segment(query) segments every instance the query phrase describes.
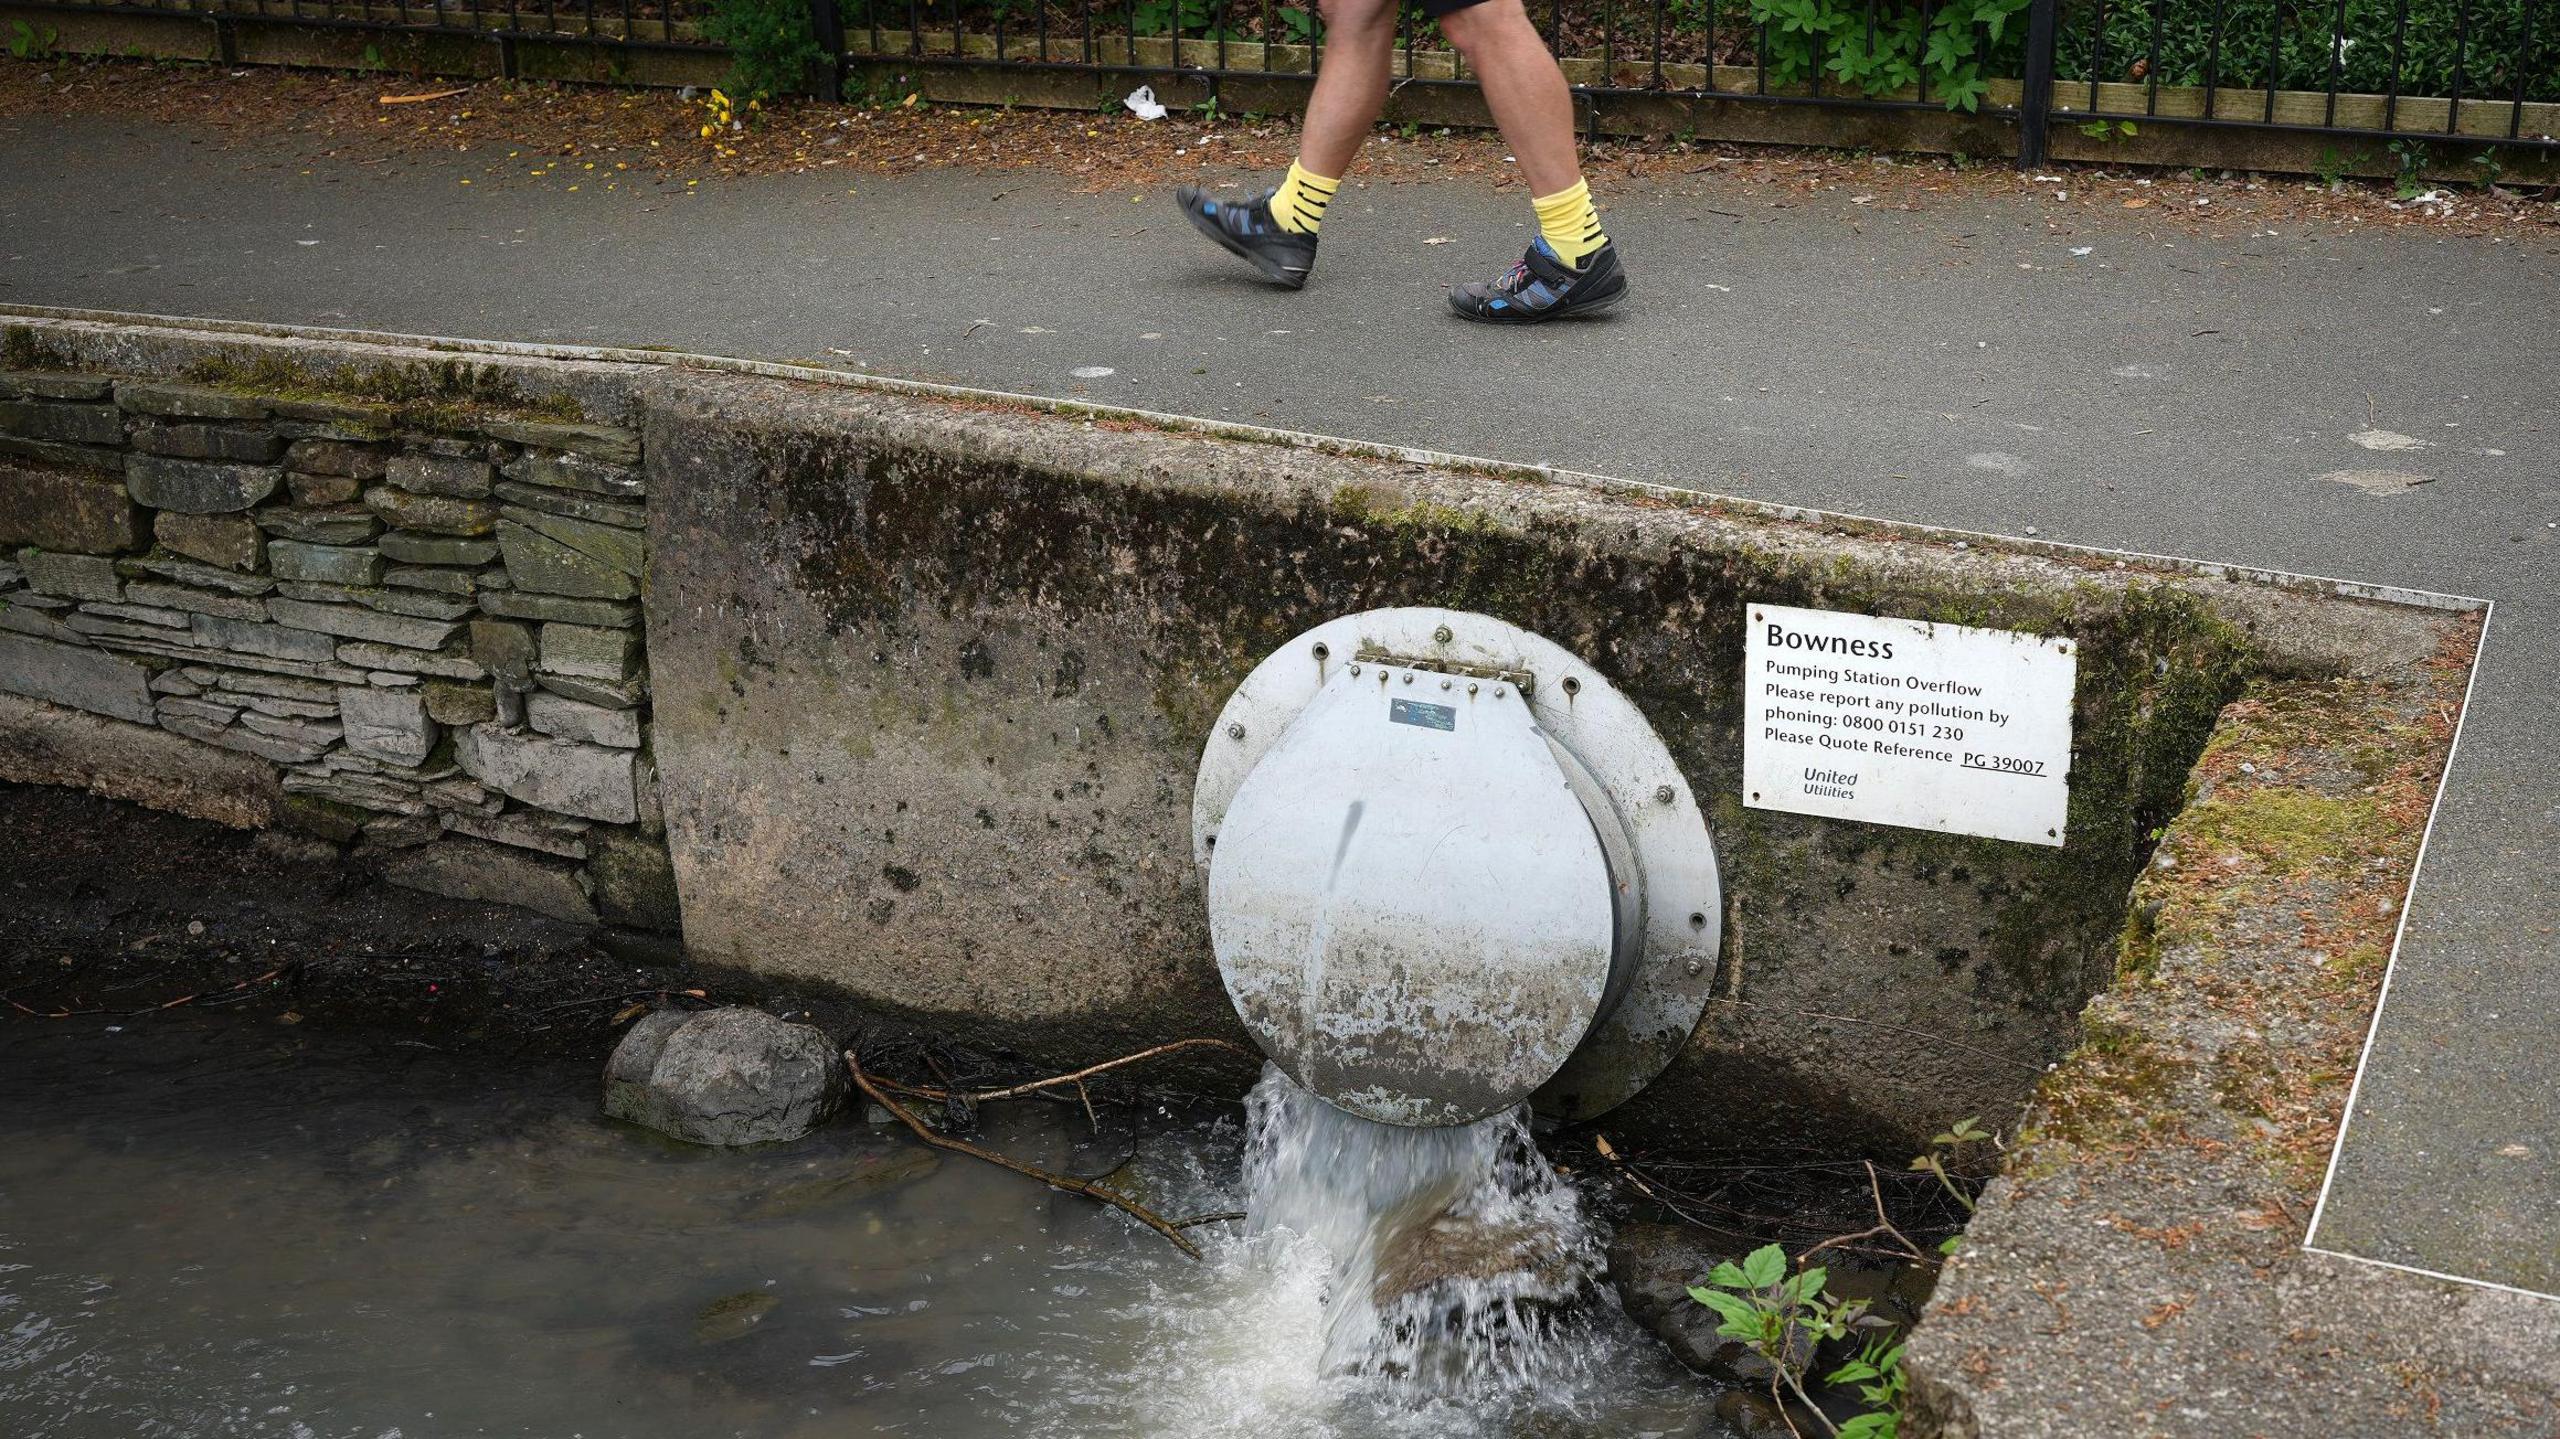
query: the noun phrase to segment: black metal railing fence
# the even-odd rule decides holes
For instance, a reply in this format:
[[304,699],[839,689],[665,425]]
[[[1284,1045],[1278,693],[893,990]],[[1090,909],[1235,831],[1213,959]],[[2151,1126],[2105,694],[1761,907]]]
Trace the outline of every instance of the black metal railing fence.
[[[2147,124],[2289,131],[2401,146],[2473,146],[2560,152],[2560,18],[2540,13],[2560,0],[1526,0],[1531,18],[1564,62],[1578,94],[1888,111],[1957,110],[2015,124],[2021,163],[2040,163],[2057,122],[2106,138]],[[803,6],[841,84],[847,63],[901,56],[969,67],[1192,75],[1207,81],[1309,73],[1321,62],[1326,30],[1315,0],[778,0]],[[11,0],[22,8],[196,16],[218,23],[244,20],[624,47],[717,50],[704,22],[721,0]],[[1399,0],[1399,84],[1453,87],[1474,83],[1414,0]]]

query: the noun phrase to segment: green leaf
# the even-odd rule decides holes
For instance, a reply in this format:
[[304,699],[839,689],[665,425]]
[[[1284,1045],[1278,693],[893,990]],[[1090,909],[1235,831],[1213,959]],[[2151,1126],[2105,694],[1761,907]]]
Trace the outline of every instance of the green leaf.
[[1898,1416],[1890,1412],[1877,1412],[1857,1416],[1843,1423],[1838,1430],[1839,1439],[1894,1439],[1898,1431]]
[[1743,1296],[1713,1289],[1693,1288],[1689,1291],[1695,1301],[1719,1314],[1729,1323],[1757,1324],[1761,1311],[1760,1306],[1751,1299]]
[[1827,1280],[1827,1268],[1818,1266],[1803,1271],[1795,1277],[1795,1293],[1801,1299],[1808,1300],[1819,1297]]
[[1786,1257],[1782,1248],[1774,1243],[1754,1251],[1744,1259],[1741,1271],[1747,1283],[1755,1289],[1767,1289],[1779,1283],[1786,1271]]
[[1959,1234],[1950,1236],[1939,1244],[1938,1250],[1941,1254],[1951,1256],[1957,1253],[1963,1241],[1963,1236]]
[[1719,1262],[1709,1274],[1707,1283],[1719,1288],[1741,1290],[1757,1288],[1741,1269],[1729,1262]]

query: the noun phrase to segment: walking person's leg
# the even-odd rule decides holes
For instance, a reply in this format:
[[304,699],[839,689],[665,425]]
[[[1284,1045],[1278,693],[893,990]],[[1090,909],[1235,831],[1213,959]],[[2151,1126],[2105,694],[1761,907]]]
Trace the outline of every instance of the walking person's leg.
[[1442,30],[1467,60],[1528,186],[1541,232],[1521,261],[1492,283],[1463,285],[1450,291],[1450,305],[1466,318],[1500,322],[1543,320],[1601,308],[1622,298],[1627,283],[1577,163],[1571,95],[1557,63],[1529,19],[1522,0],[1461,0],[1438,15]]
[[1324,0],[1320,8],[1326,25],[1321,63],[1302,129],[1300,153],[1276,189],[1243,201],[1219,201],[1192,185],[1178,190],[1178,200],[1196,228],[1284,285],[1302,287],[1312,267],[1319,230],[1329,202],[1381,113],[1388,89],[1395,34],[1396,0]]

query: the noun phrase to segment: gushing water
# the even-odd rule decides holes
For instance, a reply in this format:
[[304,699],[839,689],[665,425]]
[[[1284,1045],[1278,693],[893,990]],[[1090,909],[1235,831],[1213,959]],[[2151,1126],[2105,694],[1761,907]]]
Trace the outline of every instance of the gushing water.
[[1527,1392],[1553,1386],[1587,1351],[1574,1316],[1601,1268],[1599,1243],[1573,1189],[1560,1180],[1535,1147],[1522,1109],[1461,1127],[1417,1129],[1379,1124],[1325,1104],[1269,1065],[1249,1100],[1244,1173],[1249,1235],[1268,1245],[1313,1245],[1329,1264],[1322,1367],[1327,1374],[1371,1373],[1424,1393],[1483,1393],[1488,1386]]

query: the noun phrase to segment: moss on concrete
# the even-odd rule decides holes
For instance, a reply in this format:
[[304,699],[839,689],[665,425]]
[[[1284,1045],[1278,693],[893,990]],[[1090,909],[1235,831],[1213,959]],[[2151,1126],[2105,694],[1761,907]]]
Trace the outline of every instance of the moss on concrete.
[[515,379],[501,369],[460,360],[420,360],[321,370],[290,357],[266,351],[208,356],[183,367],[181,379],[273,399],[332,402],[351,401],[383,407],[377,425],[385,431],[422,430],[450,433],[467,432],[493,412],[571,422],[584,418],[575,400],[564,394],[529,396]]

